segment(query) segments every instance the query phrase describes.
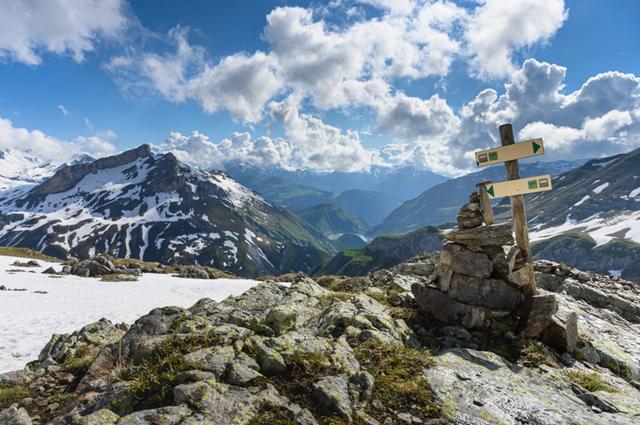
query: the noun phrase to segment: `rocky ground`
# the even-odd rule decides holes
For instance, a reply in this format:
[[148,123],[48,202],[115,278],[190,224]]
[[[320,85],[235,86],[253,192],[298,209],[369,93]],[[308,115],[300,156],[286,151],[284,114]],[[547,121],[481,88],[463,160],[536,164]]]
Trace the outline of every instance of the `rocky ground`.
[[391,269],[356,278],[328,276],[311,279],[303,275],[287,275],[263,282],[240,296],[217,303],[204,298],[188,309],[169,307],[156,309],[129,326],[100,321],[69,335],[55,335],[36,360],[24,370],[0,376],[0,423],[13,425],[44,424],[84,425],[299,424],[634,424],[640,421],[640,290],[629,282],[548,262],[536,262],[537,287],[555,294],[559,305],[558,317],[577,312],[579,336],[574,354],[558,352],[537,340],[521,338],[510,332],[492,330],[478,323],[472,330],[440,322],[417,309],[411,289],[429,283],[438,266],[437,253],[414,258]]

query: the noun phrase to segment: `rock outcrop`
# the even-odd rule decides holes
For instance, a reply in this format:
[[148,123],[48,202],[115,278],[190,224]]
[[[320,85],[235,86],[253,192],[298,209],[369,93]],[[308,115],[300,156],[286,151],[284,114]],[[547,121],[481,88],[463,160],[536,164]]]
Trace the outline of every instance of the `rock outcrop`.
[[[558,339],[544,334],[538,339],[522,338],[496,326],[478,328],[444,324],[422,314],[410,289],[418,285],[446,298],[458,285],[453,275],[447,293],[432,284],[439,272],[440,254],[423,254],[397,266],[355,278],[327,276],[313,280],[298,273],[263,282],[242,295],[218,303],[204,298],[190,308],[167,307],[155,309],[130,326],[116,325],[104,320],[69,335],[55,335],[37,360],[21,371],[0,375],[0,418],[7,424],[100,425],[152,424],[156,425],[297,423],[302,424],[524,424],[635,424],[640,414],[640,291],[631,282],[576,270],[552,262],[536,262],[535,271],[540,288],[555,296],[559,306],[553,326],[579,320],[574,352],[543,342]],[[461,309],[478,307],[458,300]],[[483,306],[485,313],[497,310]]]

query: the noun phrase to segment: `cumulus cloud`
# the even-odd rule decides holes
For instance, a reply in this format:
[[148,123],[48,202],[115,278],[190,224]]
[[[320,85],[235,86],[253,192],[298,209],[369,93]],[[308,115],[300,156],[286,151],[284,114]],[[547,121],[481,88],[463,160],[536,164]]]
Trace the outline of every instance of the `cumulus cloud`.
[[471,57],[470,65],[472,70],[479,76],[483,78],[505,77],[514,71],[513,58],[514,51],[540,43],[548,41],[562,25],[568,16],[568,12],[565,8],[564,0],[510,0],[506,2],[499,0],[482,0],[480,6],[476,8],[469,20],[465,35]]
[[72,140],[62,140],[48,135],[38,130],[30,130],[14,126],[10,119],[0,118],[0,149],[10,148],[28,152],[46,161],[51,161],[55,163],[61,163],[70,160],[77,154],[86,153],[96,157],[111,155],[118,151],[113,142],[116,137],[115,133],[109,131],[90,136],[79,136]]
[[128,21],[125,11],[126,7],[123,0],[68,0],[22,1],[0,0],[0,57],[30,65],[37,65],[41,63],[43,53],[51,53],[59,55],[68,55],[78,62],[83,62],[86,53],[94,50],[96,44],[100,38],[117,38],[126,26]]

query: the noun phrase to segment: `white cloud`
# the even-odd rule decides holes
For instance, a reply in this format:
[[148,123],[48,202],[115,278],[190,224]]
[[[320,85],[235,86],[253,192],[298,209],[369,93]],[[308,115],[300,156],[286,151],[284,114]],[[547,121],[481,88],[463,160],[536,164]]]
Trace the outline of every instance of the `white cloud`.
[[76,155],[82,153],[88,153],[95,157],[111,155],[117,152],[117,148],[112,143],[116,136],[113,132],[109,131],[91,136],[81,136],[69,141],[57,139],[38,130],[30,130],[14,126],[9,119],[0,118],[0,149],[11,148],[31,153],[39,158],[56,163],[61,163],[70,160]]
[[282,89],[282,81],[276,73],[276,64],[272,57],[261,52],[257,52],[252,55],[238,54],[226,57],[213,67],[206,66],[202,72],[190,80],[185,86],[186,96],[197,100],[207,112],[212,113],[222,109],[227,109],[234,119],[250,123],[261,121],[263,105]]
[[65,118],[70,116],[71,114],[71,113],[64,105],[60,104],[56,106],[61,112]]
[[540,43],[548,41],[562,25],[568,16],[568,12],[565,8],[564,0],[510,0],[506,2],[502,0],[481,0],[481,4],[476,9],[470,19],[465,34],[471,59],[470,64],[473,71],[482,78],[506,77],[514,71],[513,58],[514,51]]
[[412,97],[399,93],[384,102],[380,102],[378,106],[378,124],[380,129],[406,138],[420,137],[425,138],[441,138],[458,131],[460,120],[451,109],[445,100],[436,95],[428,99]]
[[41,63],[43,53],[53,53],[59,55],[69,55],[77,62],[83,61],[86,53],[94,50],[96,44],[100,38],[113,38],[118,36],[128,23],[125,11],[125,4],[123,0],[62,0],[26,1],[0,0],[0,57],[30,65],[37,65]]

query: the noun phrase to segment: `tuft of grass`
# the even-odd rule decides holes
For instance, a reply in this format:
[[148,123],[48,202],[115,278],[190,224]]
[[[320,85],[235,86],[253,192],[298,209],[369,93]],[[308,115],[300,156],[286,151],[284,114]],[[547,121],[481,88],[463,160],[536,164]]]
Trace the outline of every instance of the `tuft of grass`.
[[136,410],[161,407],[161,406],[173,404],[173,390],[177,376],[181,373],[189,369],[183,359],[184,355],[206,347],[216,346],[217,341],[214,335],[209,332],[198,333],[185,336],[177,335],[171,335],[157,346],[143,361],[141,365],[131,367],[124,371],[122,378],[132,383],[131,389]]
[[375,419],[382,423],[395,420],[395,411],[409,412],[423,420],[440,417],[440,409],[434,399],[428,383],[424,375],[424,370],[432,366],[434,362],[428,351],[402,347],[383,343],[373,340],[368,340],[355,349],[356,357],[363,367],[376,378],[371,402],[367,408],[367,413]]
[[619,391],[604,381],[601,375],[597,372],[575,371],[568,371],[566,374],[571,381],[581,386],[590,392],[601,391],[614,393]]
[[61,259],[49,256],[33,250],[27,248],[13,247],[0,247],[0,255],[40,260],[47,261],[58,262],[62,261]]
[[78,348],[73,355],[66,358],[62,366],[63,369],[75,376],[80,376],[85,374],[95,359],[97,354],[93,348],[87,344]]
[[350,293],[340,292],[335,292],[330,294],[323,296],[319,299],[319,307],[324,308],[328,307],[333,301],[347,301],[354,295]]
[[0,411],[9,407],[14,403],[18,402],[23,399],[30,396],[31,394],[30,390],[23,386],[10,385],[2,383],[0,383]]
[[72,400],[76,397],[75,393],[69,392],[71,393],[59,393],[55,394],[51,397],[51,401],[56,403],[63,404],[64,404]]
[[291,355],[285,356],[285,361],[288,367],[286,373],[276,376],[265,378],[292,401],[313,411],[317,414],[316,407],[312,400],[313,384],[322,378],[329,375],[334,375],[344,371],[335,367],[324,352],[313,352],[309,353],[296,350]]
[[523,340],[520,345],[520,349],[519,358],[526,367],[536,367],[542,365],[546,365],[552,367],[557,367],[557,362],[554,360],[553,355],[550,349],[540,341],[530,340]]

